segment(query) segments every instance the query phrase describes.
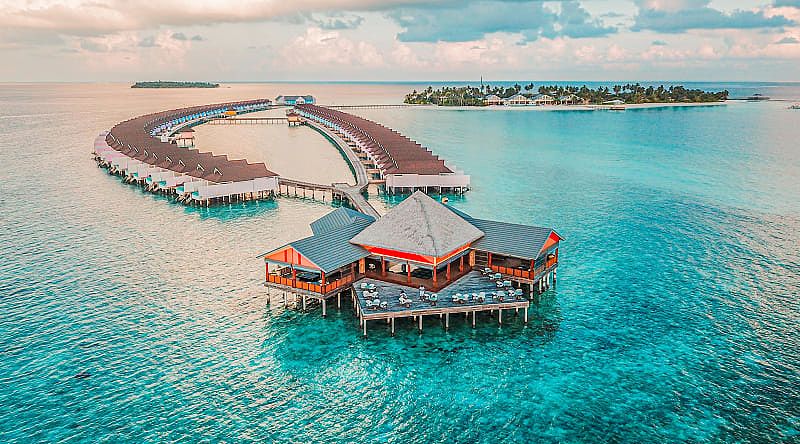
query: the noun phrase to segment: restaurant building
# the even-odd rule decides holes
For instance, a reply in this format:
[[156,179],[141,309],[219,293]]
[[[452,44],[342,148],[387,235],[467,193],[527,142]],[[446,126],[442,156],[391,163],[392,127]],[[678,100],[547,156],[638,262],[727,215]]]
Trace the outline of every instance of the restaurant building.
[[[554,281],[561,238],[553,229],[476,218],[440,203],[418,190],[379,219],[345,208],[339,208],[311,223],[312,235],[289,243],[259,256],[265,260],[265,286],[301,296],[304,307],[308,297],[322,302],[324,315],[326,301],[335,295],[339,304],[342,292],[350,289],[361,319],[387,319],[427,315],[432,309],[437,313],[477,311],[502,308],[527,308],[529,302],[523,295],[542,291]],[[377,285],[384,289],[385,307],[366,312],[368,293],[359,291],[368,281],[373,288]],[[421,301],[412,297],[407,304],[398,302],[399,296],[418,291]],[[429,306],[424,299],[425,292],[432,292],[441,303]],[[516,296],[513,300],[504,300],[505,291],[513,291]],[[455,299],[456,294],[461,298],[466,293],[469,303],[465,304]],[[494,291],[487,298],[486,293],[496,286],[504,292]]]

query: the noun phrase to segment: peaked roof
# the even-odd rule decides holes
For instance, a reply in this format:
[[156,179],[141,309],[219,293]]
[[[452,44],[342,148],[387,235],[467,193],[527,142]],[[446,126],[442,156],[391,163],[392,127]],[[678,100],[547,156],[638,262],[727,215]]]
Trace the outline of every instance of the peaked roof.
[[365,214],[346,207],[340,207],[314,221],[310,224],[312,232],[316,235],[340,228],[347,226],[357,221],[366,221],[370,223],[375,221],[374,217]]
[[350,239],[370,224],[369,220],[359,219],[346,226],[320,234],[316,234],[290,243],[258,256],[262,257],[270,255],[287,247],[291,247],[310,261],[319,266],[321,270],[327,273],[357,261],[369,255],[367,251],[361,247],[350,243]]
[[417,191],[351,239],[351,243],[390,249],[403,252],[440,257],[483,236],[483,232],[422,192]]

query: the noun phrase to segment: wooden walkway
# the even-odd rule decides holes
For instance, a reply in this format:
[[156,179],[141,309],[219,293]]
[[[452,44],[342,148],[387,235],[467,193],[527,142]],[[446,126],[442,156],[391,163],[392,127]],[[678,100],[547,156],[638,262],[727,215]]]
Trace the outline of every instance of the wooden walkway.
[[319,105],[327,108],[338,109],[374,109],[397,108],[403,108],[408,107],[419,106],[420,105],[404,104],[365,104],[363,105]]
[[369,178],[366,169],[357,155],[341,137],[326,127],[310,120],[305,120],[305,124],[319,132],[331,141],[340,151],[345,157],[356,179],[356,185],[351,185],[344,183],[335,183],[331,185],[332,191],[347,199],[347,200],[356,210],[379,219],[379,214],[363,195],[367,188],[369,183]]
[[288,124],[288,119],[285,117],[215,117],[213,118],[205,118],[203,123],[213,125],[225,125],[248,124],[252,125],[255,124]]

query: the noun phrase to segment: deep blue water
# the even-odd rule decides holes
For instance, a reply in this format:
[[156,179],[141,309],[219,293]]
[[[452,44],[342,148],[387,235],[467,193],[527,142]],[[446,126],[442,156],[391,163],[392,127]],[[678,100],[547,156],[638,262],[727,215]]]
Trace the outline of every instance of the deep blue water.
[[[290,199],[205,209],[186,208],[127,186],[96,168],[88,155],[95,132],[138,113],[254,93],[243,86],[226,91],[138,93],[119,85],[0,86],[0,314],[0,442],[326,441],[587,442],[793,442],[800,440],[800,140],[800,112],[787,110],[785,103],[738,103],[725,106],[609,112],[466,111],[422,109],[369,110],[364,113],[415,138],[473,176],[473,190],[453,204],[475,216],[554,226],[563,236],[557,285],[532,307],[527,327],[517,318],[501,327],[486,315],[475,328],[455,318],[447,332],[431,319],[421,335],[412,323],[399,323],[396,337],[377,324],[363,340],[349,305],[323,319],[318,308],[305,314],[267,303],[258,253],[307,233],[307,222],[329,210],[322,204]],[[790,84],[787,97],[800,97]]]

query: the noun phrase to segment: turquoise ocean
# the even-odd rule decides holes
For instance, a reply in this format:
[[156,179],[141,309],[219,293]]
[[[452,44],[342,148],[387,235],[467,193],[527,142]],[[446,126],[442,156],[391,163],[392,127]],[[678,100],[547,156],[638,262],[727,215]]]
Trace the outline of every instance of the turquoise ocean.
[[[624,112],[415,109],[364,110],[360,113],[409,135],[472,176],[473,189],[450,203],[474,216],[554,227],[563,237],[557,283],[531,306],[529,325],[516,316],[501,327],[486,314],[473,330],[465,319],[453,318],[449,332],[431,318],[421,335],[411,321],[399,323],[396,337],[377,323],[363,339],[348,302],[322,319],[318,306],[305,314],[268,301],[258,254],[309,232],[307,223],[332,209],[324,203],[288,198],[198,209],[183,206],[123,183],[95,166],[89,153],[96,133],[134,115],[192,104],[311,91],[324,103],[400,102],[404,93],[428,84],[235,84],[216,90],[132,90],[121,84],[0,84],[0,442],[563,442],[800,442],[800,111],[786,109],[800,98],[800,83],[689,84],[696,87],[730,90],[733,97],[759,92],[784,101],[678,108],[630,109]],[[398,201],[372,195],[381,206]]]

